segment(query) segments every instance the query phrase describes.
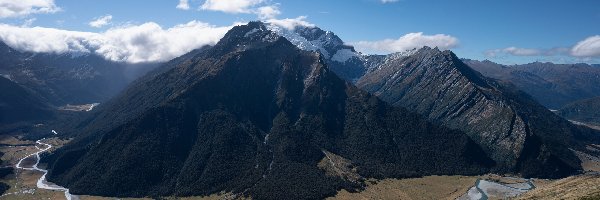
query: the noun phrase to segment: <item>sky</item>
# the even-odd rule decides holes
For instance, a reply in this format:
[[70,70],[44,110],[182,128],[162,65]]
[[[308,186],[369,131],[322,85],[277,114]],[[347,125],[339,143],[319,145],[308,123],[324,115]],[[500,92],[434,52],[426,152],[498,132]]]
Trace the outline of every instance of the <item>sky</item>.
[[165,61],[204,45],[216,43],[231,27],[255,20],[319,27],[335,33],[343,40],[365,54],[383,54],[426,46],[436,46],[454,51],[459,57],[480,60],[486,59],[503,64],[522,64],[536,61],[562,63],[600,63],[600,1],[594,0],[433,0],[162,0],[158,1],[140,0],[0,0],[0,39],[11,46],[26,51],[61,53],[71,51],[83,51],[96,53],[112,60],[131,62],[144,62]]

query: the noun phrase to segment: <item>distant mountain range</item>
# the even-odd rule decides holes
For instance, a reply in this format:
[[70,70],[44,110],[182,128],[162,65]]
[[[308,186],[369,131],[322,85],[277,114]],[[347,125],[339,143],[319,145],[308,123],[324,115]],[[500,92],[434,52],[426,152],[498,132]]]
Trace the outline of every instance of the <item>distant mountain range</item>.
[[548,108],[553,109],[558,109],[572,102],[584,99],[600,96],[600,67],[586,64],[558,64],[537,62],[528,64],[507,66],[494,63],[490,61],[480,61],[464,59],[463,61],[472,68],[480,72],[485,76],[509,82],[513,84],[533,97],[539,102]]
[[[0,102],[4,102],[0,111],[1,120],[0,125],[7,125],[7,123],[13,123],[29,121],[38,121],[42,119],[51,119],[49,114],[55,111],[57,107],[69,104],[78,104],[101,103],[116,95],[132,81],[158,65],[157,63],[143,64],[131,64],[109,61],[94,54],[74,53],[67,53],[61,54],[20,52],[0,42],[0,75],[2,79],[0,87],[6,88],[4,95],[0,96]],[[10,91],[7,95],[6,91]]]
[[38,53],[20,52],[0,42],[0,55],[2,58],[0,66],[0,74],[18,84],[31,90],[52,105],[57,106],[68,104],[80,104],[106,101],[119,92],[130,82],[151,69],[158,64],[131,64],[109,61],[94,54],[90,53],[65,53],[61,54],[47,53]]
[[215,46],[198,49],[169,62],[134,82],[124,91],[78,123],[71,133],[77,139],[43,159],[51,169],[47,179],[69,188],[73,194],[144,197],[207,195],[224,191],[259,199],[316,199],[334,195],[340,189],[359,190],[368,178],[399,178],[438,174],[457,174],[470,175],[490,172],[519,174],[526,177],[558,178],[578,173],[581,169],[581,162],[570,149],[595,155],[584,145],[600,142],[600,134],[590,129],[574,125],[552,113],[524,93],[508,84],[487,78],[464,63],[451,52],[425,48],[379,56],[361,55],[332,33],[313,27],[301,27],[291,30],[258,21],[232,28]]

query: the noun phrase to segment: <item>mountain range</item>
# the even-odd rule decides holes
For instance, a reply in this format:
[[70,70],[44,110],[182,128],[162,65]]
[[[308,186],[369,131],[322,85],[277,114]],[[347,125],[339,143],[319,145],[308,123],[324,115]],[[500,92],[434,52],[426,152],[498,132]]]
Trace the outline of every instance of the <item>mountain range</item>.
[[30,90],[36,95],[55,107],[70,104],[82,104],[106,101],[122,90],[127,84],[143,74],[147,71],[153,68],[156,64],[129,64],[122,62],[116,62],[107,60],[93,53],[79,53],[75,52],[58,54],[54,53],[39,53],[21,52],[5,44],[0,42],[0,55],[2,58],[0,66],[0,75]]
[[480,61],[464,59],[463,61],[469,66],[483,74],[485,76],[509,82],[515,85],[516,87],[532,96],[537,101],[548,108],[556,110],[572,102],[589,98],[600,96],[600,67],[586,64],[558,64],[537,62],[520,65],[510,65],[510,66],[498,64],[487,60]]
[[164,64],[131,84],[121,93],[90,113],[65,134],[75,137],[73,141],[42,159],[50,168],[48,180],[69,188],[71,193],[125,197],[195,196],[226,192],[258,199],[318,199],[334,195],[339,189],[360,190],[370,178],[400,178],[430,175],[454,174],[471,175],[490,172],[518,174],[527,177],[557,178],[579,173],[583,168],[571,149],[595,155],[586,145],[600,142],[598,132],[575,125],[556,115],[510,84],[484,77],[450,52],[427,47],[388,55],[362,55],[344,43],[334,34],[315,27],[298,27],[292,30],[261,22],[252,22],[231,29],[216,45],[200,48]]
[[42,124],[55,119],[65,113],[59,112],[59,108],[68,104],[73,105],[97,103],[103,103],[117,94],[135,79],[158,65],[158,63],[152,63],[132,64],[110,61],[91,53],[79,53],[75,52],[58,54],[54,53],[41,53],[21,52],[0,41],[0,85],[3,89],[3,93],[0,97],[0,133],[14,132],[22,128],[31,129],[33,124]]
[[[84,122],[84,133],[74,141],[45,158],[51,169],[47,179],[67,187],[75,194],[144,197],[207,195],[222,192],[229,192],[258,199],[318,199],[333,195],[340,189],[356,190],[361,188],[367,178],[408,177],[438,174],[479,174],[488,172],[495,164],[475,142],[462,132],[431,123],[421,116],[400,107],[394,107],[338,77],[328,66],[322,53],[302,50],[260,21],[232,28],[216,45],[192,52],[165,65],[162,73],[154,73],[136,82],[123,93],[97,110],[92,118]],[[331,157],[340,158],[350,164],[342,168]]]

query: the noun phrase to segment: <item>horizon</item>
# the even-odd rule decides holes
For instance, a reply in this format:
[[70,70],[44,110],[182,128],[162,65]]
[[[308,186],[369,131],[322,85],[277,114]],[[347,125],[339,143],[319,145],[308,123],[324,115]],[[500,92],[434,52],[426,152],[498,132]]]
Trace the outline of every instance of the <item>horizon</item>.
[[443,50],[452,50],[458,57],[481,61],[486,60],[505,65],[524,64],[536,62],[550,62],[560,64],[573,64],[578,63],[595,64],[600,63],[600,28],[595,24],[600,18],[600,2],[584,1],[575,5],[560,0],[522,2],[514,0],[499,2],[481,2],[470,0],[451,2],[436,0],[425,1],[405,0],[359,0],[350,2],[333,0],[324,2],[314,0],[299,2],[287,0],[175,0],[149,3],[142,1],[86,1],[36,0],[24,2],[10,2],[5,0],[0,5],[0,39],[10,46],[19,50],[35,52],[92,52],[110,60],[134,63],[145,62],[163,62],[205,45],[214,45],[232,26],[258,20],[268,22],[276,21],[305,26],[315,26],[338,35],[345,43],[354,46],[357,51],[367,54],[386,54],[424,46],[438,47]]

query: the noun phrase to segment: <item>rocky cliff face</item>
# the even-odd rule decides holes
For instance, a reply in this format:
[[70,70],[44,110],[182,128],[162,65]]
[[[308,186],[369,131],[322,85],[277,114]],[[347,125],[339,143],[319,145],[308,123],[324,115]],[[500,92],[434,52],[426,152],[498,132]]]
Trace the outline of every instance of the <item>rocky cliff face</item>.
[[[579,132],[571,125],[538,104],[528,96],[509,86],[486,78],[466,65],[451,52],[425,47],[410,55],[376,59],[375,69],[371,70],[357,82],[358,86],[374,94],[388,102],[417,112],[441,124],[464,131],[481,146],[498,164],[498,170],[506,172],[518,172],[526,175],[538,175],[551,177],[568,175],[580,169],[578,160],[568,149],[574,138],[588,134]],[[537,170],[525,170],[524,165],[537,166]],[[538,157],[526,160],[530,154]]]

